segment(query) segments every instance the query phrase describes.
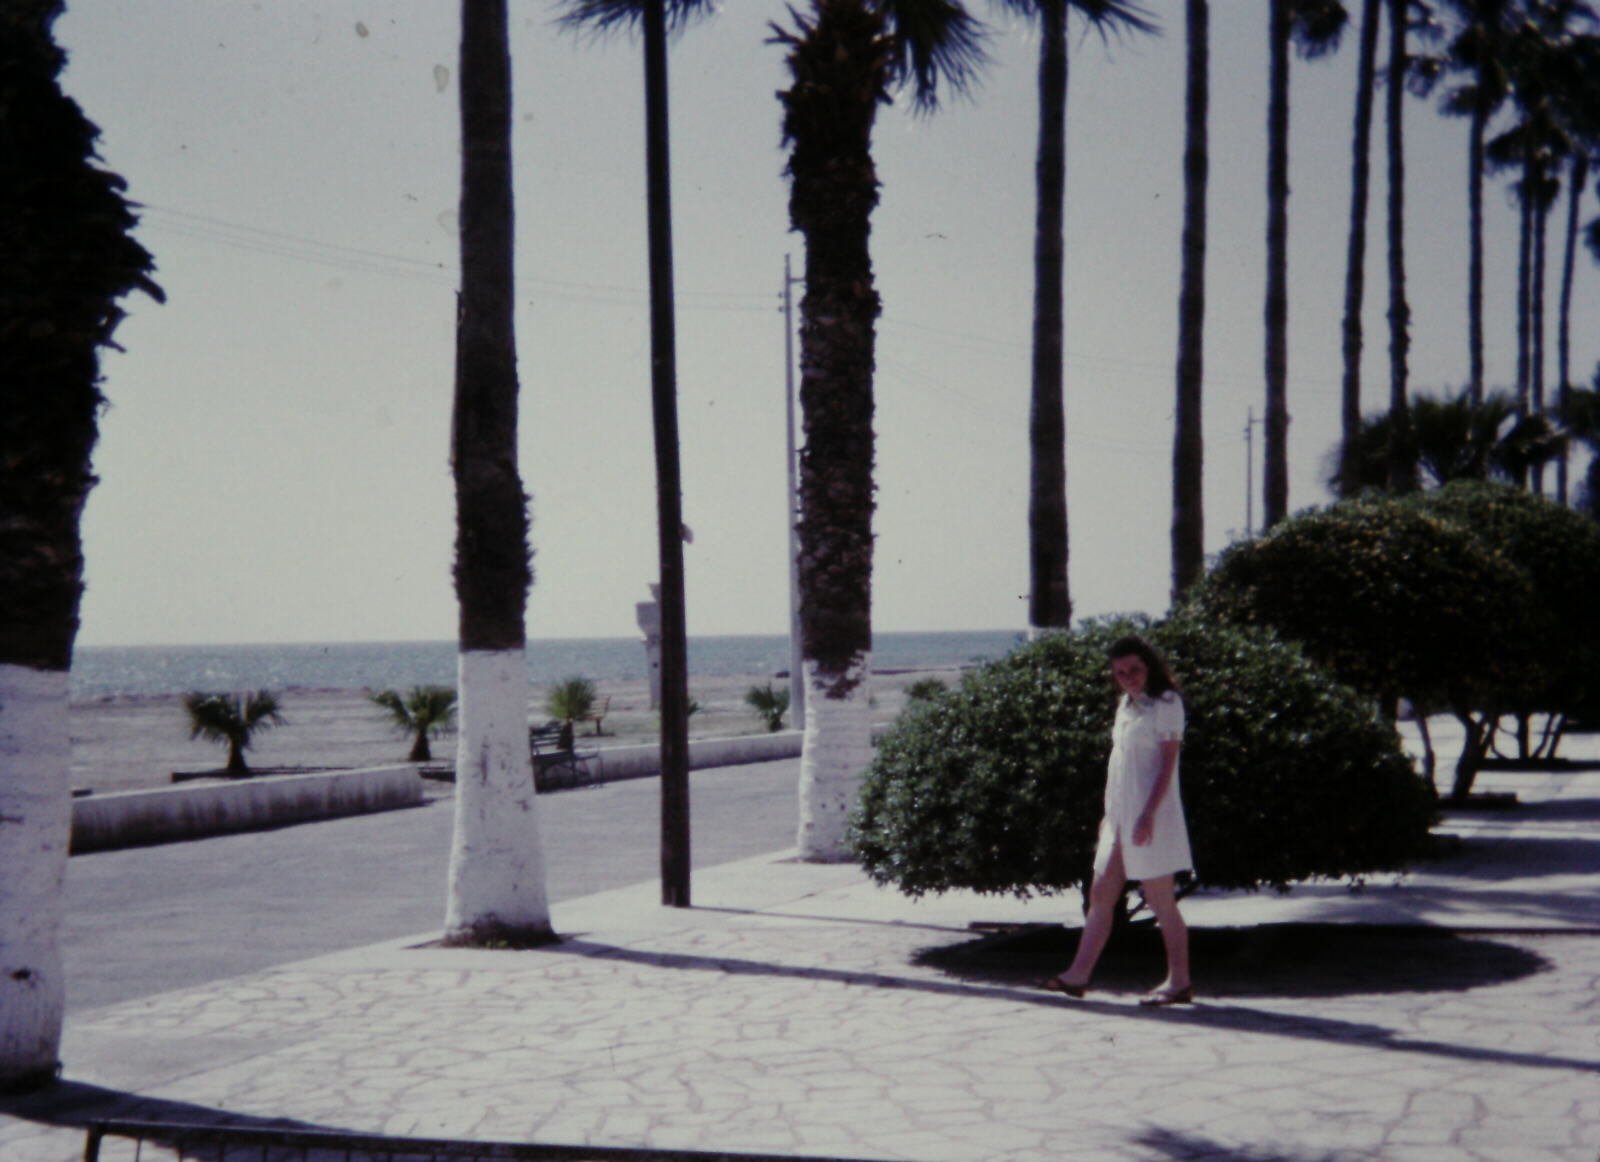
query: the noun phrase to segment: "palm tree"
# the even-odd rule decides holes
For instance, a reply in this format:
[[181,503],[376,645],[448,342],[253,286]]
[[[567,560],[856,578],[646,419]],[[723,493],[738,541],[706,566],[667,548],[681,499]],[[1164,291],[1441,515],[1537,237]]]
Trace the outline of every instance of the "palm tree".
[[873,477],[873,378],[876,317],[880,311],[868,244],[870,217],[879,197],[870,141],[878,107],[902,84],[909,84],[919,110],[933,109],[941,80],[958,93],[967,89],[982,58],[981,28],[957,0],[810,0],[806,13],[791,7],[788,27],[772,24],[772,41],[785,46],[792,85],[779,95],[784,107],[783,138],[789,148],[790,218],[806,241],[805,291],[801,304],[801,398],[805,438],[800,467],[799,575],[801,636],[807,709],[801,770],[798,845],[802,859],[847,859],[846,825],[861,773],[871,757],[867,682],[870,676]]
[[57,1073],[65,995],[58,939],[70,831],[68,681],[83,586],[79,517],[92,486],[91,451],[97,435],[99,347],[109,345],[122,313],[116,301],[136,287],[160,302],[163,292],[149,279],[152,257],[130,236],[135,220],[118,176],[95,165],[96,128],[59,86],[65,57],[52,36],[60,0],[13,0],[0,8],[0,138],[6,161],[0,168],[0,251],[5,254],[6,276],[0,282],[0,365],[5,368],[4,406],[0,408],[0,810],[0,1061],[0,1092],[19,1092],[50,1083]]
[[1490,120],[1509,94],[1510,83],[1504,49],[1507,0],[1447,0],[1459,24],[1445,55],[1444,67],[1465,77],[1464,82],[1446,92],[1441,109],[1448,115],[1470,117],[1468,158],[1469,232],[1468,314],[1470,389],[1474,400],[1482,402],[1484,391],[1484,332],[1483,307],[1484,260],[1483,199],[1486,133]]
[[1521,408],[1537,411],[1543,409],[1543,340],[1545,235],[1548,213],[1559,193],[1558,166],[1573,152],[1573,143],[1559,112],[1559,95],[1569,74],[1573,42],[1579,27],[1596,19],[1590,7],[1579,0],[1548,0],[1523,5],[1507,37],[1506,52],[1518,121],[1486,145],[1487,161],[1497,169],[1515,169],[1520,175],[1515,187],[1521,214],[1518,277],[1518,398]]
[[1068,578],[1068,522],[1066,500],[1065,435],[1063,388],[1063,304],[1065,157],[1069,65],[1067,42],[1068,10],[1075,9],[1104,34],[1112,26],[1154,33],[1158,28],[1138,5],[1121,0],[995,0],[1001,7],[1040,24],[1039,97],[1040,118],[1036,166],[1036,215],[1030,433],[1030,578],[1029,623],[1032,633],[1068,628],[1072,620]]
[[260,690],[237,695],[191,692],[185,696],[184,705],[191,727],[190,737],[224,743],[228,746],[227,774],[239,776],[250,773],[242,755],[257,733],[283,723],[278,698],[272,691]]
[[459,605],[459,681],[461,717],[456,766],[456,810],[449,870],[445,929],[447,938],[456,943],[506,942],[531,945],[552,939],[526,722],[528,702],[524,609],[531,578],[527,504],[517,467],[517,388],[513,315],[513,208],[511,154],[511,80],[505,0],[461,0],[462,35],[459,66],[462,166],[460,213],[461,265],[451,457],[457,496],[455,582]]
[[457,696],[454,687],[434,685],[414,686],[404,697],[392,689],[367,693],[369,701],[387,711],[396,729],[412,738],[413,743],[407,762],[423,763],[433,761],[429,739],[454,730]]
[[[1438,487],[1455,480],[1486,480],[1521,481],[1531,469],[1561,457],[1569,436],[1545,416],[1520,414],[1513,395],[1495,391],[1474,403],[1470,385],[1452,399],[1414,394],[1407,409],[1411,427],[1403,440],[1393,439],[1393,413],[1385,412],[1366,417],[1361,430],[1358,487],[1385,490],[1390,485],[1391,455],[1400,448],[1405,492],[1421,487]],[[1338,495],[1342,487],[1342,473],[1336,473],[1329,480],[1329,488]]]
[[1338,494],[1343,497],[1353,496],[1359,488],[1360,456],[1360,364],[1363,341],[1362,312],[1364,295],[1367,204],[1369,195],[1371,126],[1376,80],[1377,37],[1382,0],[1363,0],[1353,138],[1352,188],[1343,327],[1343,368],[1341,466]]
[[1270,0],[1269,33],[1270,50],[1267,187],[1268,219],[1266,238],[1267,262],[1265,321],[1266,354],[1265,361],[1266,395],[1264,473],[1264,525],[1269,528],[1288,515],[1287,435],[1289,419],[1287,407],[1287,277],[1289,98],[1290,48],[1306,59],[1315,59],[1335,51],[1349,15],[1340,0]]
[[[1587,187],[1594,158],[1600,157],[1600,36],[1589,34],[1575,38],[1559,59],[1561,74],[1555,94],[1558,114],[1572,142],[1558,322],[1558,390],[1555,411],[1565,418],[1572,390],[1570,329],[1577,245],[1581,231],[1580,204]],[[1568,460],[1564,455],[1557,463],[1557,500],[1564,504],[1568,502]]]
[[762,686],[751,685],[747,690],[744,701],[766,724],[770,733],[782,730],[784,716],[789,709],[791,696],[788,688],[776,688],[769,682]]
[[574,676],[556,684],[549,692],[546,702],[547,712],[562,722],[563,726],[559,739],[560,748],[570,752],[574,746],[575,723],[589,715],[593,709],[598,696],[597,688],[593,682],[580,676]]
[[1175,605],[1204,572],[1202,389],[1207,223],[1209,68],[1209,9],[1207,0],[1188,0],[1186,8],[1187,44],[1184,165],[1185,191],[1180,284],[1173,488],[1172,557],[1172,598]]
[[690,904],[690,865],[687,642],[680,469],[676,403],[675,344],[666,39],[669,31],[713,10],[714,0],[564,0],[563,22],[571,27],[605,31],[643,26],[646,127],[647,219],[651,315],[652,401],[656,455],[661,634],[660,657],[661,691],[662,884],[664,905],[686,907]]
[[1389,288],[1391,452],[1389,457],[1388,490],[1397,495],[1412,486],[1405,455],[1410,435],[1410,419],[1407,406],[1409,335],[1409,310],[1405,290],[1403,106],[1408,68],[1406,43],[1410,20],[1411,0],[1389,0],[1389,51],[1386,119],[1387,127],[1388,188],[1387,205]]

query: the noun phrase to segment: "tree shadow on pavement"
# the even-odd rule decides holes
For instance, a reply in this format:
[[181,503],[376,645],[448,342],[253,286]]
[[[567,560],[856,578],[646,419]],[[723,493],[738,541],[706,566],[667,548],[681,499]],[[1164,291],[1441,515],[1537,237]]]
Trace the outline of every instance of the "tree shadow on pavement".
[[1150,1159],[1173,1159],[1182,1162],[1193,1162],[1198,1159],[1225,1159],[1229,1162],[1336,1162],[1368,1155],[1342,1152],[1310,1154],[1284,1152],[1275,1146],[1263,1149],[1221,1143],[1201,1136],[1157,1128],[1153,1128],[1132,1137],[1131,1142],[1148,1152],[1144,1156]]
[[[64,1130],[79,1130],[87,1134],[93,1124],[111,1121],[174,1123],[196,1127],[229,1127],[248,1130],[339,1132],[334,1128],[286,1118],[263,1118],[177,1100],[165,1099],[68,1080],[62,1080],[29,1093],[0,1097],[0,1116]],[[223,1157],[225,1149],[197,1146],[184,1151],[185,1162],[213,1162]],[[135,1157],[133,1140],[118,1143],[127,1150],[107,1149],[101,1159]],[[165,1141],[160,1135],[151,1135],[150,1142]],[[0,1140],[0,1155],[5,1151],[4,1143]]]
[[[1479,936],[1464,936],[1436,928],[1286,923],[1189,931],[1196,983],[1208,997],[1333,997],[1358,994],[1462,991],[1520,980],[1550,967],[1548,960],[1524,948]],[[1021,925],[993,931],[971,941],[920,951],[915,961],[961,980],[1013,986],[1064,971],[1076,949],[1080,930],[1059,925]],[[1160,982],[1166,969],[1159,933],[1151,926],[1138,925],[1114,934],[1096,970],[1095,985],[1108,991],[1143,992]]]

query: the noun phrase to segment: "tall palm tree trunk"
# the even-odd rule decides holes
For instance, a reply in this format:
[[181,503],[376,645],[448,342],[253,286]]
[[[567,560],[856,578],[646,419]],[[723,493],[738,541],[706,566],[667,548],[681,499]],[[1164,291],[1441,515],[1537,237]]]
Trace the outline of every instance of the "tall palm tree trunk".
[[661,630],[661,868],[663,904],[680,907],[690,906],[690,829],[686,615],[681,488],[676,388],[674,283],[671,220],[667,60],[664,0],[647,0],[643,13],[646,111],[647,197],[652,363],[652,403],[657,481]]
[[1270,40],[1267,190],[1268,215],[1266,236],[1267,270],[1265,309],[1265,375],[1266,379],[1263,528],[1270,528],[1288,515],[1287,433],[1289,420],[1287,408],[1287,260],[1290,27],[1289,0],[1270,0],[1269,36]]
[[146,276],[152,258],[129,234],[135,220],[121,194],[122,179],[93,165],[96,130],[58,84],[65,57],[52,38],[58,0],[11,0],[0,15],[0,138],[5,144],[5,164],[0,167],[0,223],[4,223],[6,276],[0,283],[0,367],[6,369],[0,418],[0,1093],[20,1092],[48,1084],[57,1074],[65,999],[63,962],[58,941],[70,832],[68,682],[83,589],[80,517],[95,479],[90,466],[100,406],[98,348],[109,343],[122,314],[115,302],[135,286],[160,301],[161,292]]
[[1468,154],[1469,247],[1468,296],[1469,390],[1471,400],[1476,406],[1484,400],[1484,315],[1483,300],[1484,268],[1484,224],[1483,201],[1485,170],[1485,137],[1491,111],[1488,107],[1490,100],[1484,93],[1481,81],[1470,122]]
[[1184,217],[1180,282],[1176,414],[1175,418],[1172,547],[1172,596],[1175,604],[1201,576],[1204,570],[1202,387],[1207,225],[1209,70],[1209,9],[1207,0],[1186,0],[1186,81],[1184,175]]
[[1469,222],[1470,237],[1467,246],[1467,389],[1474,403],[1483,403],[1483,141],[1490,117],[1481,100],[1472,112],[1472,126],[1467,137],[1467,218]]
[[[1541,183],[1535,221],[1534,254],[1530,307],[1530,401],[1532,415],[1542,415],[1546,412],[1545,385],[1545,293],[1548,229],[1550,202]],[[1544,462],[1540,461],[1532,466],[1531,483],[1532,491],[1542,494],[1544,485]]]
[[514,335],[511,81],[505,0],[463,0],[459,77],[462,128],[461,287],[458,306],[452,456],[457,498],[455,581],[459,603],[460,728],[457,755],[456,809],[448,882],[446,933],[454,942],[471,943],[491,939],[536,943],[552,939],[527,731],[528,696],[524,612],[531,577],[527,506],[517,466],[517,387]]
[[1038,86],[1040,115],[1036,173],[1036,212],[1030,437],[1031,462],[1029,522],[1031,574],[1029,620],[1031,633],[1067,628],[1072,623],[1068,574],[1068,516],[1066,498],[1065,432],[1063,369],[1064,316],[1063,301],[1066,116],[1068,88],[1067,0],[1040,0],[1041,34]]
[[1393,494],[1411,490],[1415,484],[1409,451],[1411,432],[1408,398],[1409,309],[1405,289],[1403,104],[1405,92],[1407,15],[1408,0],[1390,0],[1390,42],[1387,99],[1389,312],[1391,381],[1390,390],[1391,431],[1388,464],[1388,488]]
[[1353,133],[1352,186],[1343,326],[1343,349],[1342,432],[1340,462],[1340,496],[1353,496],[1360,490],[1361,462],[1361,357],[1363,346],[1362,312],[1364,301],[1366,234],[1370,179],[1371,130],[1376,80],[1376,62],[1381,0],[1364,0],[1363,6]]
[[[1533,213],[1531,161],[1526,161],[1521,182],[1518,206],[1519,214],[1517,314],[1516,401],[1519,414],[1529,415],[1531,384],[1531,306],[1533,250]],[[1526,478],[1519,482],[1526,487]]]
[[[1581,147],[1575,151],[1572,162],[1563,261],[1558,327],[1558,394],[1556,411],[1564,422],[1569,412],[1571,393],[1571,357],[1570,326],[1577,242],[1580,229],[1580,202],[1588,184],[1589,160],[1587,152]],[[1557,499],[1562,505],[1569,502],[1569,454],[1565,445],[1557,462]]]
[[816,19],[792,45],[788,63],[795,82],[785,94],[784,135],[790,146],[790,220],[806,239],[805,291],[801,304],[801,384],[804,436],[800,467],[799,571],[801,639],[807,690],[807,719],[803,738],[797,843],[802,859],[823,861],[847,859],[847,818],[871,752],[869,705],[874,434],[872,430],[875,321],[880,309],[869,254],[870,215],[879,197],[869,143],[880,96],[884,91],[883,18],[859,0],[815,0]]
[[1490,121],[1505,92],[1501,58],[1501,38],[1504,9],[1504,0],[1477,0],[1469,9],[1471,22],[1476,26],[1476,56],[1472,63],[1475,70],[1468,148],[1469,253],[1468,290],[1469,397],[1474,405],[1482,405],[1485,391],[1484,376],[1484,193],[1486,170],[1486,137]]

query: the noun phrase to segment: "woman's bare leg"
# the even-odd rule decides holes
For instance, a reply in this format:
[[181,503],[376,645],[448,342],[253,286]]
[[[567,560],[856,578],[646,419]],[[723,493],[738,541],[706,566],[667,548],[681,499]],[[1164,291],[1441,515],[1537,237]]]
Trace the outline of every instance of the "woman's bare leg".
[[1126,885],[1126,876],[1120,847],[1115,847],[1105,870],[1097,875],[1091,885],[1089,903],[1083,930],[1072,965],[1060,978],[1064,984],[1075,987],[1086,987],[1110,934],[1117,906]]
[[1188,931],[1177,905],[1173,875],[1166,875],[1143,881],[1141,885],[1145,899],[1156,916],[1165,948],[1168,970],[1167,977],[1159,989],[1178,993],[1191,987]]

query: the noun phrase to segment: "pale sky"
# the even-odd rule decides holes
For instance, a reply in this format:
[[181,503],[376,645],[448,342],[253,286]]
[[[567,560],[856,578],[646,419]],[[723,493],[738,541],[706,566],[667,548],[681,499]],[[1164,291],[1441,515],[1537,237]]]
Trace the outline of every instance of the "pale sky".
[[[71,58],[64,85],[102,130],[101,155],[145,208],[138,236],[155,257],[165,306],[134,295],[103,368],[108,398],[84,528],[88,579],[81,644],[453,639],[453,487],[448,468],[458,201],[457,4],[446,0],[70,1],[56,32]],[[883,198],[874,219],[873,260],[884,307],[878,334],[875,625],[885,631],[1024,627],[1037,40],[979,0],[974,11],[994,21],[993,61],[980,92],[928,119],[884,108],[874,138]],[[536,581],[528,605],[529,637],[629,636],[656,569],[644,238],[642,68],[636,40],[592,43],[555,30],[547,3],[512,0],[522,472],[533,502]],[[734,0],[674,43],[670,57],[679,398],[690,635],[785,632],[788,614],[782,288],[784,255],[803,270],[803,239],[789,232],[776,92],[787,82],[781,48],[764,43],[768,21],[788,19],[779,0]],[[1074,40],[1069,105],[1066,349],[1071,592],[1078,615],[1167,607],[1184,83],[1182,4],[1156,1],[1165,36],[1135,41]],[[1214,0],[1205,397],[1207,551],[1221,550],[1245,528],[1245,420],[1262,414],[1267,29],[1261,0]],[[1356,43],[1354,27],[1336,57],[1293,65],[1290,303],[1291,509],[1326,503],[1324,462],[1339,430],[1340,348]],[[1407,227],[1413,387],[1455,390],[1466,381],[1466,125],[1407,99]],[[1488,191],[1488,378],[1508,386],[1514,373],[1515,215],[1499,182]],[[1388,392],[1383,157],[1375,155],[1367,282],[1364,410],[1385,407]],[[1575,381],[1588,384],[1600,355],[1600,269],[1580,252],[1573,333]],[[1552,232],[1548,384],[1553,384],[1560,219]],[[1255,511],[1261,514],[1260,428],[1256,428]]]

